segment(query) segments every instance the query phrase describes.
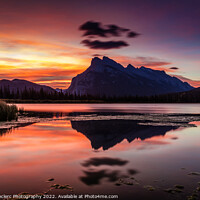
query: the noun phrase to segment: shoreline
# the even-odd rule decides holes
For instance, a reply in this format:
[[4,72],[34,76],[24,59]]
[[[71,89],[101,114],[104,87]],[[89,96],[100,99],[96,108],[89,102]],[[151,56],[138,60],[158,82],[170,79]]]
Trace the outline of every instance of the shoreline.
[[18,120],[4,121],[0,122],[0,136],[8,132],[14,130],[12,129],[28,126],[37,123],[48,121],[68,120],[76,122],[87,121],[101,121],[124,120],[133,121],[142,126],[163,126],[182,127],[186,128],[187,127],[196,127],[195,122],[200,120],[200,114],[162,114],[148,113],[150,114],[145,113],[141,114],[137,113],[109,113],[111,114],[105,113],[73,113],[59,116],[55,118],[55,113],[51,112],[39,112],[25,111],[24,114],[19,115]]
[[17,104],[18,103],[27,104],[31,103],[32,104],[87,104],[116,104],[114,103],[121,104],[125,104],[123,103],[130,104],[165,104],[200,104],[200,102],[147,102],[143,101],[139,102],[123,101],[114,101],[96,100],[31,100],[13,99],[0,99],[0,100],[5,102],[8,103],[13,103]]

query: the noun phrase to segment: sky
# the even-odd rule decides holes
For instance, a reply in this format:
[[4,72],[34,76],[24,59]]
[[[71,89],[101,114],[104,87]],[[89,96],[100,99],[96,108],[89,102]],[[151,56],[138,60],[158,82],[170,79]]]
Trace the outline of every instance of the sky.
[[0,79],[25,79],[36,83],[50,86],[54,88],[59,88],[66,89],[69,85],[73,77],[82,72],[89,67],[91,60],[94,56],[107,56],[122,64],[125,68],[129,63],[137,67],[143,66],[155,69],[164,70],[169,74],[188,82],[195,87],[200,87],[200,0],[194,0],[117,0],[42,0],[38,1],[32,0],[0,0]]

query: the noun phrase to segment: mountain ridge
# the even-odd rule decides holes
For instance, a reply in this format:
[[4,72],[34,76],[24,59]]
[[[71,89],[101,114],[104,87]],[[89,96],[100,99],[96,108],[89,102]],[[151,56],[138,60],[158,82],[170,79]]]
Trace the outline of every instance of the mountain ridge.
[[104,56],[103,59],[96,57],[93,58],[89,67],[82,73],[73,78],[71,84],[68,89],[64,90],[69,94],[78,95],[105,96],[109,97],[132,96],[149,96],[154,95],[188,91],[194,88],[186,82],[184,82],[177,78],[171,76],[167,74],[163,71],[150,69],[143,66],[139,68],[136,68],[130,64],[126,67],[124,67],[120,64],[109,58]]
[[52,92],[56,91],[52,88],[48,86],[44,85],[37,84],[26,80],[20,79],[6,80],[8,79],[3,79],[1,80],[0,81],[0,88],[4,89],[5,88],[9,88],[10,91],[16,93],[18,89],[19,93],[20,92],[25,90],[26,87],[27,90],[32,89],[33,89],[38,92],[42,89],[46,92]]

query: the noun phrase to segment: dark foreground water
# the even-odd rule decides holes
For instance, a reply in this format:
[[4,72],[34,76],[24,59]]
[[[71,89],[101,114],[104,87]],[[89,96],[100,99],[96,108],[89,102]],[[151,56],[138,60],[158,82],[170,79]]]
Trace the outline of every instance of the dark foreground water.
[[[180,200],[193,198],[200,199],[200,151],[200,104],[194,104],[86,104],[35,105],[27,104],[25,105],[18,105],[26,110],[47,112],[59,112],[59,114],[54,114],[52,120],[39,119],[39,122],[13,129],[1,129],[0,146],[0,195],[5,194],[18,194],[22,192],[27,192],[33,194],[48,192],[51,198],[57,197],[58,194],[81,194],[118,195],[118,199],[145,200]],[[59,118],[61,112],[65,113]],[[52,181],[46,181],[52,177]],[[58,186],[50,187],[54,184]]]

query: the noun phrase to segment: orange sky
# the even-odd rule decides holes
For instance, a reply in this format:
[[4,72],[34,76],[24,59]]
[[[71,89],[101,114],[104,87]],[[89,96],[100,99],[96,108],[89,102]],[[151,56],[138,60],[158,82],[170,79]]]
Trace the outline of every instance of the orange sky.
[[[182,11],[190,5],[183,4],[177,8],[174,4],[173,10],[159,2],[157,6],[163,9],[155,12],[155,8],[150,4],[146,5],[148,8],[145,15],[141,11],[142,4],[135,2],[133,7],[133,1],[129,1],[125,4],[118,0],[114,1],[106,1],[96,2],[89,0],[82,1],[78,0],[73,1],[65,1],[61,0],[58,4],[55,0],[44,1],[39,3],[33,0],[27,1],[17,1],[9,0],[0,2],[0,73],[0,79],[25,79],[40,84],[48,85],[54,88],[59,88],[66,89],[69,85],[73,77],[82,72],[88,67],[94,54],[104,55],[116,60],[125,66],[129,63],[137,67],[143,65],[155,69],[164,70],[169,74],[174,75],[196,87],[200,87],[199,58],[200,51],[199,44],[199,29],[196,25],[199,21],[199,14],[194,9],[191,13],[187,11],[187,21]],[[130,46],[118,49],[106,50],[90,49],[81,44],[82,34],[78,29],[79,26],[89,20],[94,20],[99,21],[105,24],[116,24],[122,27],[126,27],[141,33],[141,36],[133,39],[128,39],[123,37],[119,40],[127,40]],[[174,16],[173,20],[169,21],[169,16]],[[178,10],[181,17],[176,16]],[[176,66],[177,70],[169,69]],[[175,26],[174,21],[180,25]],[[102,16],[102,9],[104,13]]]

